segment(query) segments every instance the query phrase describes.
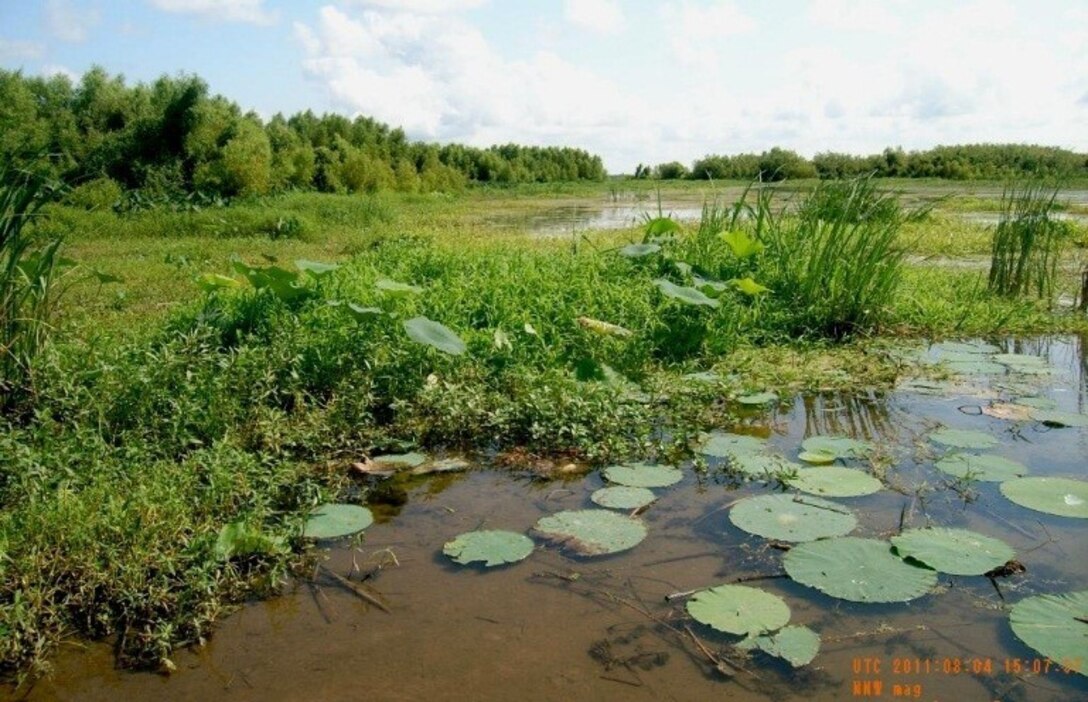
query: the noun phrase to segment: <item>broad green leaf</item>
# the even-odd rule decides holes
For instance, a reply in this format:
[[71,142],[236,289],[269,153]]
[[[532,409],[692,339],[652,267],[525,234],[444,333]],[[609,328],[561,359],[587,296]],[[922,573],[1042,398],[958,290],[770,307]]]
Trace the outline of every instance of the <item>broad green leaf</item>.
[[373,516],[369,509],[353,504],[328,503],[320,506],[315,509],[306,523],[303,532],[303,537],[318,539],[330,539],[350,535],[365,529],[373,523]]
[[486,568],[521,561],[532,553],[534,545],[531,539],[520,533],[498,530],[482,530],[464,533],[444,545],[443,553],[459,564],[466,565],[480,561]]
[[1023,477],[1000,483],[1000,490],[1008,499],[1019,505],[1044,513],[1073,518],[1088,518],[1088,482],[1060,477]]
[[1030,413],[1032,418],[1049,426],[1056,427],[1088,427],[1088,415],[1074,412],[1066,412],[1054,410],[1045,410],[1039,409],[1034,410]]
[[773,633],[747,638],[738,643],[736,647],[746,650],[758,649],[769,655],[784,659],[794,667],[804,666],[811,662],[819,652],[820,636],[806,626],[791,625],[783,628]]
[[665,296],[675,299],[686,304],[711,307],[716,308],[720,306],[719,302],[709,297],[702,292],[694,288],[685,286],[679,286],[663,278],[660,278],[653,281]]
[[945,428],[936,431],[929,435],[930,441],[947,446],[965,449],[986,449],[998,445],[998,440],[992,436],[981,431],[950,429]]
[[356,320],[360,321],[383,315],[384,311],[376,307],[364,307],[357,304],[348,302],[345,307],[348,311]]
[[802,443],[802,448],[806,451],[818,452],[831,455],[836,458],[863,458],[875,448],[869,442],[839,435],[815,435],[805,439]]
[[1006,367],[998,363],[984,360],[974,360],[968,361],[953,361],[945,364],[949,371],[962,375],[996,375],[1006,373]]
[[948,353],[991,354],[998,353],[1001,349],[993,345],[981,342],[942,342],[931,347],[933,350],[943,354]]
[[285,547],[282,539],[269,537],[258,529],[250,529],[244,521],[238,521],[223,526],[219,532],[215,546],[215,556],[222,561],[226,561],[235,556],[240,556],[270,554],[282,552]]
[[849,497],[869,495],[880,491],[883,487],[882,483],[874,477],[862,471],[838,466],[823,466],[825,467],[805,468],[797,471],[794,475],[782,478],[788,485],[803,492],[828,497]]
[[838,457],[834,454],[822,450],[810,451],[805,450],[799,453],[798,458],[803,462],[815,465],[825,465],[833,463]]
[[639,244],[630,244],[624,247],[619,250],[620,255],[630,258],[639,258],[654,254],[661,250],[661,246],[654,243],[641,243]]
[[465,343],[451,330],[440,323],[424,317],[415,317],[404,322],[403,326],[409,337],[415,342],[431,346],[439,350],[452,355],[462,355],[467,349]]
[[590,510],[565,511],[541,518],[533,529],[543,537],[561,544],[574,553],[586,556],[606,555],[633,548],[647,536],[646,528],[640,520],[601,509]]
[[733,524],[744,531],[766,538],[784,541],[800,542],[845,535],[857,527],[857,519],[848,507],[815,497],[776,494],[751,497],[740,500],[730,509],[729,517]]
[[750,296],[754,296],[771,291],[770,289],[756,282],[749,276],[744,278],[735,278],[728,281],[743,293]]
[[320,277],[338,269],[340,265],[319,262],[301,259],[295,261],[296,267],[300,270],[305,271],[317,277]]
[[1017,637],[1028,646],[1057,664],[1083,675],[1088,674],[1085,663],[1088,659],[1088,603],[1088,589],[1068,593],[1041,595],[1025,598],[1012,607],[1009,618],[1011,628]]
[[883,603],[908,601],[924,595],[936,585],[937,579],[936,571],[908,563],[894,553],[889,542],[847,536],[815,541],[796,545],[785,555],[784,562],[785,570],[793,580],[821,591],[833,597],[855,602]]
[[680,481],[683,475],[680,469],[671,466],[654,464],[634,463],[606,467],[602,472],[604,477],[610,482],[630,487],[638,487],[649,488],[670,486]]
[[978,455],[960,454],[952,454],[936,462],[936,467],[943,472],[958,478],[984,481],[1001,482],[1025,475],[1029,472],[1027,467],[1015,461],[997,455],[987,454]]
[[933,527],[921,529],[909,529],[890,539],[900,556],[912,558],[938,571],[954,575],[981,575],[1002,565],[1014,558],[1016,552],[1003,541],[968,530]]
[[681,231],[680,225],[669,217],[658,217],[648,220],[645,225],[644,230],[646,238],[660,237],[673,234]]
[[737,258],[743,260],[758,254],[764,250],[764,245],[758,240],[741,230],[725,232],[720,235],[723,241]]
[[776,393],[770,392],[761,392],[737,396],[736,401],[741,404],[754,406],[755,405],[764,405],[778,402],[780,398]]
[[783,457],[776,455],[761,453],[746,453],[740,452],[729,457],[729,469],[753,478],[764,479],[786,478],[795,474],[802,469],[800,465],[789,461]]
[[599,506],[611,509],[630,510],[641,508],[653,502],[656,498],[652,490],[642,487],[616,486],[597,489],[591,496],[591,500]]
[[238,288],[242,286],[242,283],[236,279],[223,275],[215,273],[205,273],[197,276],[196,281],[199,287],[203,290],[207,292],[223,289]]
[[766,440],[754,436],[715,432],[710,434],[706,440],[697,451],[702,454],[720,458],[727,458],[742,454],[748,454],[762,452],[767,446]]
[[758,635],[779,629],[789,621],[790,609],[782,598],[755,588],[741,585],[723,584],[697,593],[688,600],[686,607],[688,613],[697,621],[721,632],[737,635]]
[[396,281],[386,278],[380,278],[375,282],[374,287],[381,292],[392,297],[401,297],[420,294],[424,291],[422,287]]

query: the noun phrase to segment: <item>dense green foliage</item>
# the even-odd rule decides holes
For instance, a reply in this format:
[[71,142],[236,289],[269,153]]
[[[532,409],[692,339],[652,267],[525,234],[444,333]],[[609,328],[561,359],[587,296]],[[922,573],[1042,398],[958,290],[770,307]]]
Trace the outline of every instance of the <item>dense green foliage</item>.
[[27,77],[18,72],[0,71],[0,162],[47,171],[49,176],[82,186],[75,201],[103,202],[119,188],[174,198],[195,192],[211,196],[251,195],[292,188],[337,192],[396,190],[407,192],[456,191],[470,182],[501,183],[601,180],[605,174],[601,159],[578,149],[508,145],[482,149],[453,144],[443,146],[411,142],[402,131],[361,116],[353,120],[334,113],[316,117],[310,110],[287,118],[277,114],[265,124],[255,113],[243,113],[238,105],[222,97],[210,95],[206,84],[195,76],[162,77],[151,84],[126,85],[123,78],[94,67],[74,86],[66,76]]
[[1062,250],[1072,235],[1071,226],[1052,217],[1059,191],[1058,187],[1037,182],[1008,185],[1003,195],[1001,218],[994,231],[989,279],[989,287],[995,293],[1010,296],[1033,294],[1040,298],[1048,299],[1052,297]]

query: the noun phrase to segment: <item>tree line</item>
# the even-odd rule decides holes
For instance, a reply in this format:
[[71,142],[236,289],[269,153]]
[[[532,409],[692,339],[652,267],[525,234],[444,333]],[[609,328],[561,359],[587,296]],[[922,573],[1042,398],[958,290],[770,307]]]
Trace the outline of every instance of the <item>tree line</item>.
[[222,196],[258,194],[290,189],[313,189],[325,192],[351,192],[387,190],[414,192],[455,191],[471,183],[510,183],[599,180],[607,176],[600,158],[578,148],[508,145],[478,148],[457,144],[441,145],[410,141],[403,131],[369,118],[302,112],[286,117],[278,113],[266,122],[222,96],[212,95],[205,81],[192,75],[164,76],[149,84],[127,85],[124,79],[95,66],[74,83],[63,74],[47,77],[25,76],[19,71],[0,70],[0,162],[74,184],[106,181],[111,187],[169,195],[193,193]]
[[1088,155],[1056,147],[1020,144],[971,144],[952,146],[938,146],[932,149],[906,152],[901,148],[886,148],[882,153],[865,156],[832,152],[818,153],[810,160],[792,151],[776,147],[759,154],[709,155],[693,163],[690,168],[677,161],[660,164],[654,167],[639,165],[635,175],[640,178],[675,179],[732,179],[772,181],[805,178],[838,179],[869,175],[884,177],[967,179],[1002,179],[1029,176],[1064,177],[1088,177]]

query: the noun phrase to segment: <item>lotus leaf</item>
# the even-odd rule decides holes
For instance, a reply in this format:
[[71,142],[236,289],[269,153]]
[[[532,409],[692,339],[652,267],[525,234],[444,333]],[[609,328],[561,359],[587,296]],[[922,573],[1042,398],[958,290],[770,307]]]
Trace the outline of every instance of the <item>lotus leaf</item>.
[[733,230],[721,234],[721,239],[730,249],[737,258],[742,260],[758,254],[764,250],[764,244],[754,237],[741,230]]
[[1003,541],[968,530],[944,528],[908,529],[890,540],[900,555],[914,559],[938,571],[954,575],[981,575],[1002,565],[1014,558],[1016,552]]
[[993,454],[972,455],[962,454],[952,454],[936,462],[935,466],[943,472],[958,478],[969,478],[982,481],[995,482],[1001,482],[1025,475],[1029,472],[1027,467],[1015,461]]
[[645,237],[660,237],[681,231],[680,225],[675,221],[669,217],[657,217],[646,221],[644,228]]
[[772,392],[759,392],[740,396],[736,398],[737,402],[746,405],[763,405],[778,402],[779,396]]
[[994,375],[1006,373],[1007,368],[999,363],[983,360],[975,361],[956,361],[948,362],[944,365],[953,373],[964,375]]
[[797,489],[807,493],[829,497],[850,497],[868,495],[880,491],[883,487],[882,483],[874,477],[860,470],[836,466],[826,466],[815,468],[806,468],[796,471],[795,475],[784,478],[784,482]]
[[646,526],[639,520],[606,510],[590,509],[592,510],[565,511],[541,518],[534,527],[535,531],[545,538],[561,544],[577,554],[588,556],[606,555],[633,548],[647,536]]
[[792,475],[802,469],[800,465],[789,461],[780,456],[768,454],[746,453],[739,453],[729,458],[731,469],[749,476],[760,478],[768,478],[778,476]]
[[782,598],[755,588],[741,585],[724,584],[699,592],[689,599],[686,606],[687,611],[696,621],[728,634],[757,636],[761,634],[779,629],[789,621],[791,610]]
[[482,530],[464,533],[444,545],[443,553],[458,563],[466,566],[474,562],[482,562],[486,568],[520,561],[529,556],[535,547],[532,540],[523,534],[499,530]]
[[653,502],[656,498],[653,492],[646,488],[640,487],[617,486],[598,489],[591,496],[591,500],[598,505],[606,508],[624,510],[631,510],[643,507]]
[[802,447],[805,451],[826,453],[838,458],[860,458],[874,449],[873,445],[868,442],[854,439],[844,436],[834,436],[830,435],[824,436],[818,435],[809,437],[802,442]]
[[856,602],[884,603],[909,601],[927,593],[937,582],[936,571],[908,563],[896,555],[888,542],[854,537],[839,537],[795,545],[785,556],[784,564],[787,574],[796,581],[819,590],[833,597]]
[[660,278],[653,281],[665,296],[675,299],[686,304],[704,306],[716,308],[721,305],[718,301],[709,297],[696,288],[677,285],[666,279]]
[[933,346],[932,350],[942,353],[959,353],[982,354],[990,354],[999,352],[1001,348],[988,344],[979,342],[975,343],[963,342],[943,342]]
[[387,295],[394,297],[403,297],[409,295],[416,295],[423,292],[423,288],[385,278],[380,278],[375,282],[374,287],[378,290]]
[[803,462],[815,465],[824,465],[833,463],[838,458],[835,454],[822,451],[801,451],[797,457]]
[[303,537],[319,539],[330,539],[350,535],[368,528],[373,522],[373,515],[369,509],[354,504],[326,503],[316,508],[306,523],[303,532]]
[[1055,663],[1082,674],[1087,673],[1083,663],[1088,660],[1088,605],[1088,590],[1059,594],[1041,595],[1025,598],[1012,607],[1009,619],[1012,630],[1020,640]]
[[930,440],[943,445],[957,448],[970,449],[986,449],[998,445],[998,440],[994,437],[981,431],[952,429],[939,429],[928,436]]
[[1023,477],[1001,483],[1000,490],[1006,497],[1015,503],[1033,510],[1054,515],[1077,518],[1088,518],[1088,482],[1060,477]]
[[608,466],[603,471],[603,475],[608,481],[629,487],[658,488],[672,485],[682,480],[682,472],[677,468],[671,466],[654,464],[637,463]]
[[815,497],[774,494],[746,498],[736,503],[730,510],[729,517],[733,524],[744,531],[766,538],[784,541],[800,542],[845,535],[857,527],[857,519],[847,507]]
[[446,353],[453,355],[463,354],[467,349],[465,343],[451,330],[440,323],[424,317],[415,317],[404,322],[403,326],[409,337],[415,342],[431,346]]
[[769,288],[758,283],[750,277],[731,279],[729,282],[735,286],[741,292],[750,296],[755,296],[763,293],[770,292]]
[[1047,365],[1047,359],[1033,355],[1010,353],[994,355],[993,360],[999,363],[1011,366],[1032,366],[1039,367]]
[[784,659],[794,667],[806,665],[812,661],[818,653],[820,645],[820,636],[807,627],[792,625],[783,628],[771,634],[746,638],[736,645],[740,648],[746,650],[758,649],[769,655]]
[[742,454],[756,453],[762,451],[767,445],[766,441],[755,436],[716,432],[711,434],[698,451],[702,454],[721,458],[732,457]]

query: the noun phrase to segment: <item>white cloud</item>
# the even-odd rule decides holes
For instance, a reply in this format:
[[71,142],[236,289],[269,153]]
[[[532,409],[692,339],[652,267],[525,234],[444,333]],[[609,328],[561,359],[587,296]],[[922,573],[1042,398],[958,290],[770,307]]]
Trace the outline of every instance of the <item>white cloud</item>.
[[0,38],[0,60],[15,60],[36,59],[42,57],[45,51],[45,46],[39,42],[35,42],[22,40],[11,40]]
[[718,59],[717,44],[732,36],[748,33],[756,29],[756,21],[730,0],[719,0],[709,3],[682,0],[662,5],[660,12],[664,25],[661,33],[669,37],[673,53],[681,62],[692,65],[716,63]]
[[583,29],[602,34],[612,34],[620,32],[623,28],[625,20],[621,7],[616,0],[564,0],[564,18],[572,24]]
[[371,8],[393,10],[409,13],[437,14],[449,12],[456,12],[480,7],[486,4],[489,0],[347,0],[348,4]]
[[275,23],[276,15],[264,7],[265,0],[150,0],[151,4],[162,11],[196,15],[208,20],[249,23],[262,25]]
[[46,64],[41,67],[40,74],[46,77],[51,77],[57,75],[61,75],[67,77],[73,83],[78,83],[81,77],[81,74],[62,65],[56,64]]
[[812,0],[808,7],[808,19],[812,24],[826,29],[872,33],[895,33],[902,29],[902,21],[896,10],[903,10],[902,2],[874,2],[870,0]]
[[50,33],[57,38],[67,42],[77,43],[85,41],[89,32],[99,22],[100,18],[98,11],[92,8],[77,8],[68,0],[49,0],[45,7],[45,17],[46,25]]

